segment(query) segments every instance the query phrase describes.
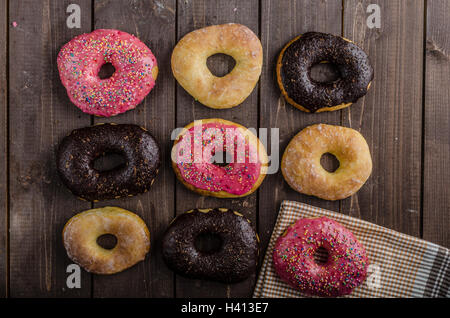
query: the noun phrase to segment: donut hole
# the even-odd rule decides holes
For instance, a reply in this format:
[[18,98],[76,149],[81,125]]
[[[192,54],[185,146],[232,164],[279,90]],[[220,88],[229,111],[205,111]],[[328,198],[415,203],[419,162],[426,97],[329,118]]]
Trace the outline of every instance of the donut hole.
[[220,53],[212,55],[207,59],[206,64],[208,68],[213,75],[217,77],[222,77],[226,75],[232,71],[236,64],[236,62],[234,58],[229,55]]
[[207,254],[213,254],[217,252],[221,249],[223,242],[220,236],[214,233],[208,233],[202,233],[197,236],[194,243],[196,250],[202,253]]
[[316,64],[311,67],[310,74],[311,79],[316,82],[321,83],[331,83],[336,81],[341,78],[341,74],[337,65],[324,61],[321,62]]
[[124,166],[125,166],[126,162],[124,155],[114,152],[107,152],[94,159],[93,166],[95,170],[102,172],[114,170],[118,169]]
[[105,234],[100,236],[97,238],[97,244],[104,249],[110,250],[114,248],[117,244],[117,238],[115,235],[109,234]]
[[230,153],[222,151],[218,151],[220,152],[215,152],[211,158],[210,164],[211,163],[220,167],[224,167],[233,162],[233,157]]
[[323,247],[319,247],[315,252],[313,257],[316,264],[321,265],[323,265],[327,263],[329,256],[328,250]]
[[103,64],[100,68],[99,72],[98,73],[98,77],[101,79],[107,79],[111,77],[115,72],[115,68],[110,62]]
[[327,171],[331,173],[335,172],[339,167],[340,165],[339,161],[333,154],[329,153],[325,153],[321,156],[320,161],[320,163],[323,168]]

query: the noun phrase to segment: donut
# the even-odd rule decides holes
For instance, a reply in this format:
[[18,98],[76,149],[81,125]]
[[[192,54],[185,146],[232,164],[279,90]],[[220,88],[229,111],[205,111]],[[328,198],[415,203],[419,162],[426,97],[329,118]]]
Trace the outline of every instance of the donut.
[[[282,173],[287,183],[295,190],[301,193],[318,197],[327,200],[339,200],[351,196],[359,190],[371,174],[372,168],[372,162],[369,148],[363,136],[356,130],[344,127],[322,124],[317,124],[305,128],[296,135],[289,143],[283,155],[281,165]],[[330,153],[336,157],[340,164],[338,169],[333,172],[328,172],[322,167],[320,162],[321,156],[326,153]]]
[[[69,220],[64,227],[63,232],[63,241],[68,257],[85,269],[86,271],[98,274],[113,274],[124,270],[143,260],[150,249],[150,235],[147,226],[141,218],[132,212],[116,207],[103,207],[82,212],[76,215]],[[117,240],[116,245],[111,249],[106,249],[102,247],[96,241],[101,235],[110,234],[115,236]]]
[[[246,26],[233,23],[219,25],[215,25],[196,30],[187,34],[178,42],[173,51],[171,59],[171,65],[174,76],[178,82],[188,93],[205,106],[218,109],[230,108],[240,104],[248,97],[253,90],[260,76],[263,56],[261,43],[257,36]],[[233,57],[236,63],[232,71],[223,77],[216,77],[211,73],[206,64],[207,58],[219,52]]]
[[[212,280],[227,283],[235,283],[245,279],[255,272],[259,254],[259,239],[252,227],[249,220],[239,213],[225,208],[218,208],[214,209],[196,209],[188,211],[178,216],[171,222],[162,239],[162,250],[163,258],[169,268],[181,275],[190,278]],[[204,251],[198,248],[196,242],[199,237],[204,234],[215,236],[221,241],[217,249]]]
[[[285,100],[302,111],[314,113],[315,112],[332,111],[344,108],[349,106],[367,93],[373,78],[373,69],[366,53],[350,40],[329,34],[314,32],[308,32],[293,39],[283,48],[278,58],[276,67],[277,81]],[[312,66],[324,62],[330,62],[338,68],[341,78],[331,82],[318,82],[313,80],[310,75]]]
[[[326,217],[308,218],[300,219],[288,228],[276,241],[272,256],[275,271],[280,278],[294,288],[310,295],[326,297],[336,297],[349,294],[358,286],[363,283],[367,275],[368,260],[365,249],[357,240],[352,233],[339,223]],[[314,256],[320,247],[328,252],[328,259],[322,264],[316,262]]]
[[[186,126],[176,138],[172,150],[172,166],[178,179],[189,189],[202,195],[224,198],[244,197],[252,193],[259,187],[266,175],[268,163],[267,153],[263,145],[253,133],[243,126],[227,120],[212,118],[214,119],[204,119],[195,121]],[[230,158],[221,166],[213,163],[214,159],[226,152]]]
[[[158,171],[160,163],[160,150],[155,140],[145,128],[130,124],[100,124],[98,125],[74,130],[60,142],[57,152],[57,169],[62,181],[73,194],[84,200],[93,201],[105,200],[130,196],[148,191],[153,183]],[[124,157],[125,163],[111,170],[99,171],[94,168],[95,160],[105,154],[115,153]]]
[[[62,47],[57,58],[57,63],[61,80],[71,101],[85,113],[105,117],[113,116],[135,108],[154,87],[158,72],[156,59],[149,48],[142,42],[134,36],[122,31],[109,29],[99,29],[90,33],[77,36]],[[102,80],[98,75],[102,65],[111,63],[115,70],[112,76]]]

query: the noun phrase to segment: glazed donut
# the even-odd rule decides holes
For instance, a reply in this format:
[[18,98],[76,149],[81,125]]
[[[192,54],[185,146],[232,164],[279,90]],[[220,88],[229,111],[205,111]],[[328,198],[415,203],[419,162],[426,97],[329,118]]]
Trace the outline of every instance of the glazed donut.
[[[373,78],[373,70],[368,57],[364,51],[350,40],[329,34],[314,32],[308,32],[291,40],[282,50],[278,58],[276,70],[278,83],[283,95],[288,102],[302,111],[314,113],[315,112],[332,111],[344,108],[349,106],[367,93]],[[330,62],[337,66],[341,76],[337,81],[321,83],[314,81],[310,75],[312,66],[322,62]]]
[[[257,36],[248,27],[238,24],[230,23],[221,25],[215,25],[196,30],[184,36],[175,47],[172,54],[171,63],[174,76],[180,85],[191,95],[202,104],[212,108],[230,108],[240,104],[250,95],[260,76],[262,65],[262,46]],[[230,73],[222,77],[216,77],[211,73],[206,64],[207,58],[218,53],[230,55],[236,62],[235,66]]]
[[[263,145],[255,135],[246,128],[236,123],[220,119],[201,119],[193,122],[186,126],[176,138],[172,150],[172,166],[178,179],[189,189],[202,195],[223,198],[229,198],[246,196],[252,193],[260,186],[267,172],[268,160],[267,154]],[[230,158],[225,162],[225,166],[215,165],[212,161],[220,162],[221,157],[217,161],[217,156],[224,153],[228,153]]]
[[[67,222],[63,230],[63,242],[69,258],[77,263],[87,271],[98,274],[113,274],[124,270],[143,260],[148,252],[150,247],[150,235],[146,225],[140,217],[129,211],[116,207],[105,207],[85,211],[74,216]],[[101,235],[110,234],[115,236],[117,240],[116,246],[111,249],[106,249],[102,247],[96,241]]]
[[[155,140],[146,129],[135,125],[127,124],[100,124],[98,125],[74,130],[61,141],[57,153],[57,169],[62,180],[72,193],[82,199],[90,201],[95,201],[131,196],[148,191],[153,183],[158,171],[160,163],[160,150]],[[114,169],[105,171],[99,171],[94,168],[94,161],[101,156],[110,153],[116,153],[122,155],[125,159],[126,163]]]
[[[181,275],[191,278],[214,280],[226,283],[235,283],[243,280],[255,272],[258,260],[259,250],[259,238],[247,219],[241,214],[225,208],[217,209],[194,209],[176,217],[169,226],[164,235],[162,242],[162,251],[163,257],[168,267]],[[203,251],[196,246],[196,241],[198,237],[205,234],[217,236],[220,240],[219,250]]]
[[[339,200],[350,196],[359,190],[371,174],[372,168],[372,162],[369,148],[363,136],[357,131],[350,128],[321,124],[307,127],[297,134],[289,143],[282,157],[281,167],[284,178],[293,189],[299,192],[328,200]],[[336,157],[340,164],[338,169],[333,172],[326,171],[320,164],[321,156],[326,153],[330,153]]]
[[[281,279],[296,289],[311,295],[326,297],[335,297],[349,294],[358,286],[363,283],[367,275],[368,259],[364,248],[357,240],[351,232],[337,222],[325,217],[300,219],[288,228],[277,240],[273,252],[273,263],[275,271]],[[323,264],[316,263],[314,255],[320,247],[328,251],[328,260]]]
[[[57,62],[61,80],[71,101],[84,112],[92,115],[108,117],[119,114],[136,107],[151,90],[154,86],[158,71],[156,59],[149,48],[142,42],[134,36],[118,30],[99,29],[90,33],[79,35],[63,46],[58,55]],[[107,63],[111,63],[115,69],[113,75],[106,79],[100,79],[98,74],[102,66]]]

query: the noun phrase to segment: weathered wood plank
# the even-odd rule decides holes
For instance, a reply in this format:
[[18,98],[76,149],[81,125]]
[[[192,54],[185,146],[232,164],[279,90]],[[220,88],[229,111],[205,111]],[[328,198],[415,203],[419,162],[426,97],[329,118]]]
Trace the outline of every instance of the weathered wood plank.
[[[422,93],[423,29],[423,1],[371,1],[349,0],[344,2],[344,36],[352,40],[365,49],[371,59],[375,76],[370,90],[357,106],[353,106],[343,111],[343,124],[360,131],[367,141],[372,154],[373,166],[372,176],[358,193],[342,202],[342,212],[412,235],[420,235],[420,198],[421,166]],[[379,4],[381,11],[381,28],[370,29],[365,25],[368,16],[366,12],[368,4]]]
[[450,191],[449,187],[450,173],[450,134],[449,130],[450,114],[450,92],[448,87],[450,79],[450,28],[448,17],[450,10],[450,2],[445,0],[427,1],[426,63],[425,70],[425,105],[424,158],[423,221],[423,238],[450,248]]
[[[290,40],[296,36],[309,31],[314,31],[330,33],[337,35],[341,34],[342,5],[340,0],[332,1],[286,1],[262,0],[262,9],[261,37],[263,45],[265,61],[261,79],[260,126],[268,128],[275,127],[279,128],[280,143],[279,148],[281,165],[281,157],[288,143],[299,131],[308,126],[317,123],[340,124],[340,111],[311,114],[303,112],[287,103],[282,96],[276,80],[275,69],[276,61],[281,50]],[[259,226],[262,245],[266,246],[271,235],[281,201],[287,199],[295,200],[336,211],[339,211],[339,202],[327,201],[295,192],[284,180],[280,168],[276,174],[269,175],[261,187],[259,201],[260,208],[259,221]]]
[[[94,297],[234,297],[251,295],[255,277],[236,285],[225,285],[176,277],[163,263],[160,253],[160,237],[173,216],[195,207],[227,207],[240,210],[257,223],[264,248],[268,242],[281,200],[293,199],[359,217],[413,235],[420,235],[420,198],[421,170],[423,166],[423,238],[450,247],[449,216],[450,201],[448,192],[450,140],[448,128],[450,95],[446,85],[449,79],[449,27],[446,15],[450,8],[447,0],[426,1],[428,13],[426,35],[424,115],[424,161],[421,165],[423,43],[424,1],[345,0],[342,13],[342,1],[286,1],[264,0],[239,1],[175,0],[116,1],[98,0],[95,4],[95,28],[115,28],[135,34],[151,48],[158,60],[160,71],[156,86],[143,103],[134,110],[110,119],[95,119],[95,122],[135,123],[147,127],[160,143],[163,152],[162,167],[153,188],[149,193],[131,198],[98,203],[94,206],[115,205],[137,212],[146,222],[152,235],[151,253],[144,262],[120,274],[111,276],[94,276],[92,289]],[[66,221],[76,213],[90,208],[91,204],[78,200],[65,189],[57,176],[54,161],[56,147],[63,136],[73,129],[90,125],[91,119],[71,104],[60,81],[56,65],[56,57],[60,47],[74,36],[91,30],[91,0],[55,1],[10,1],[8,18],[6,0],[0,2],[0,114],[0,151],[3,167],[0,171],[0,258],[0,297],[6,296],[7,288],[7,228],[7,157],[10,163],[10,295],[14,297],[91,297],[91,275],[82,271],[82,289],[69,290],[66,286],[66,266],[71,263],[62,247],[61,232]],[[291,138],[304,127],[314,123],[342,124],[361,131],[371,147],[374,169],[366,185],[354,196],[340,202],[330,202],[295,193],[284,181],[280,173],[268,176],[257,194],[238,200],[206,198],[190,192],[177,182],[170,167],[171,131],[194,120],[209,117],[225,118],[252,127],[280,127],[280,157]],[[281,98],[274,74],[275,62],[282,47],[293,37],[307,31],[320,31],[340,35],[342,26],[344,36],[361,45],[369,54],[375,70],[375,79],[367,96],[348,109],[324,114],[306,114],[288,104]],[[213,110],[199,104],[174,81],[170,68],[170,55],[175,42],[188,32],[204,26],[236,21],[245,24],[261,36],[264,52],[264,64],[260,85],[242,105],[226,111]],[[81,29],[67,29],[66,24],[66,6],[77,2],[81,7],[82,20]],[[382,29],[368,29],[366,7],[373,3],[381,5]],[[229,69],[228,60],[219,56],[210,68],[220,72]],[[9,96],[10,153],[7,152],[8,92]],[[10,42],[6,42],[8,30]]]
[[[67,257],[62,243],[61,234],[65,222],[76,213],[89,208],[90,204],[79,200],[65,189],[57,175],[55,160],[55,151],[60,140],[73,129],[90,124],[90,118],[82,113],[70,102],[60,81],[56,63],[57,55],[62,45],[78,34],[90,31],[91,25],[91,2],[83,0],[73,1],[9,1],[9,21],[16,22],[15,27],[10,27],[9,57],[10,135],[10,288],[12,297],[32,296],[37,297],[63,297],[90,296],[90,275],[83,271],[81,277],[81,289],[67,289],[66,284],[66,266],[73,262]],[[81,29],[69,29],[66,25],[66,7],[71,3],[78,3],[81,8]]]
[[7,0],[2,0],[0,3],[1,12],[0,19],[0,101],[0,136],[3,136],[0,140],[0,161],[2,164],[0,168],[0,255],[0,298],[3,298],[7,296],[7,279],[8,271],[7,267],[8,263],[7,249],[8,241],[7,239],[8,235],[8,182],[7,178],[8,170],[8,158],[7,133],[8,128],[7,79],[7,73],[6,73],[8,65],[7,52],[7,35],[8,29],[7,4]]
[[97,117],[94,122],[134,123],[147,128],[160,144],[162,154],[160,171],[152,188],[149,192],[135,197],[96,203],[95,206],[113,205],[128,209],[138,214],[146,222],[151,234],[151,250],[145,261],[121,273],[110,276],[94,276],[94,297],[172,297],[174,275],[165,265],[162,259],[159,239],[172,218],[174,214],[174,177],[170,167],[170,153],[171,145],[170,136],[175,124],[175,85],[170,68],[170,55],[175,42],[175,16],[176,4],[174,0],[158,1],[149,0],[143,1],[111,1],[104,0],[95,2],[95,28],[114,28],[136,35],[149,47],[157,58],[159,73],[155,87],[137,108],[116,117],[106,119]]
[[[177,36],[178,40],[187,33],[205,26],[232,22],[244,24],[258,34],[259,2],[254,0],[248,1],[226,1],[189,1],[179,0],[178,5],[178,31]],[[236,122],[248,127],[256,128],[258,124],[258,88],[255,88],[251,95],[240,105],[226,110],[214,110],[202,105],[194,100],[181,86],[177,85],[177,126],[182,127],[191,122],[198,119],[218,117]],[[240,199],[222,199],[200,196],[188,190],[178,181],[176,187],[176,212],[179,214],[196,207],[212,208],[217,207],[224,207],[240,211],[256,225],[257,203],[257,193]],[[213,282],[187,279],[176,275],[176,297],[229,297],[250,296],[255,282],[255,275],[243,282],[231,285],[226,285]],[[215,71],[225,73],[228,68],[228,60],[219,56],[210,67]]]

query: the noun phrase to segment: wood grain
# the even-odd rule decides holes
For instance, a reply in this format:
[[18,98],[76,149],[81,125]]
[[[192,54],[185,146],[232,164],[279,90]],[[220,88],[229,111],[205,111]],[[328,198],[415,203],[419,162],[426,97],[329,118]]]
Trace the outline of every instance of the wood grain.
[[[342,202],[342,212],[415,236],[420,235],[420,205],[422,98],[423,26],[423,1],[397,1],[349,0],[344,2],[344,36],[354,41],[364,49],[369,56],[374,69],[374,80],[368,93],[360,102],[358,106],[353,106],[343,111],[343,124],[361,132],[366,139],[372,154],[373,166],[372,175],[358,193]],[[381,28],[369,29],[366,25],[367,14],[366,9],[369,4],[379,4],[381,11]]]
[[427,18],[425,84],[425,104],[424,159],[423,217],[423,238],[450,248],[450,198],[449,191],[450,169],[450,134],[449,130],[450,116],[450,92],[448,87],[450,79],[450,27],[448,23],[448,14],[450,10],[450,2],[445,0],[427,1]]
[[8,172],[8,145],[7,132],[8,128],[7,79],[7,69],[8,65],[7,52],[7,34],[8,30],[7,1],[3,0],[0,3],[0,60],[0,136],[3,136],[0,140],[0,160],[1,164],[0,171],[0,298],[7,297],[8,256],[7,258],[8,246],[8,182],[7,178]]
[[174,177],[170,167],[170,153],[171,145],[170,136],[175,124],[175,83],[170,70],[170,56],[175,40],[175,15],[176,5],[174,0],[158,1],[149,0],[143,1],[111,1],[103,0],[95,2],[95,28],[114,28],[136,35],[150,48],[157,59],[159,72],[155,87],[137,108],[115,117],[106,119],[96,117],[95,122],[133,123],[147,128],[159,144],[162,152],[161,165],[157,178],[149,192],[129,198],[108,201],[95,204],[95,207],[109,205],[118,206],[134,212],[141,216],[146,223],[151,233],[151,250],[145,261],[121,273],[110,276],[94,276],[94,297],[173,297],[173,274],[165,265],[162,259],[159,239],[173,216],[174,206]]
[[[259,15],[259,2],[255,0],[245,1],[229,1],[225,0],[217,1],[189,1],[179,0],[178,5],[178,25],[177,36],[178,40],[187,33],[205,26],[232,22],[244,24],[251,29],[258,35]],[[177,126],[182,127],[195,120],[205,118],[221,118],[233,121],[248,127],[258,128],[258,88],[255,88],[251,95],[240,105],[226,110],[215,110],[202,105],[194,100],[181,86],[177,85]],[[222,199],[200,196],[186,189],[181,183],[177,181],[176,188],[176,213],[179,214],[196,207],[207,208],[223,207],[233,209],[242,213],[256,225],[257,205],[257,193],[240,199]],[[176,276],[176,297],[231,297],[250,296],[255,282],[255,275],[238,284],[228,285],[205,281],[187,279],[180,276]],[[222,72],[228,69],[228,60],[218,57],[212,65],[214,71]]]
[[[183,278],[170,271],[161,258],[160,239],[172,217],[195,207],[226,207],[240,211],[252,220],[261,236],[263,252],[269,240],[281,201],[291,199],[341,212],[415,236],[422,234],[425,239],[450,248],[450,186],[450,135],[449,131],[450,27],[448,16],[450,5],[448,0],[282,0],[141,0],[115,1],[111,0],[15,1],[0,0],[0,173],[0,297],[31,297],[230,297],[251,296],[256,274],[242,283],[231,285]],[[258,192],[241,199],[219,199],[200,196],[191,192],[177,181],[170,166],[171,134],[173,129],[198,119],[217,117],[237,122],[248,127],[279,128],[280,144],[280,159],[287,144],[298,131],[316,122],[348,126],[360,131],[369,143],[374,164],[372,175],[357,195],[339,202],[330,202],[297,193],[284,181],[280,170],[266,178]],[[95,207],[114,205],[134,211],[144,219],[151,232],[151,252],[145,261],[117,275],[99,276],[82,271],[81,289],[68,289],[66,268],[71,262],[62,246],[61,231],[66,221],[75,214],[95,205],[77,199],[64,188],[56,173],[55,150],[60,140],[73,129],[87,126],[99,122],[133,123],[146,127],[159,142],[162,150],[162,166],[151,191],[132,198],[96,203]],[[136,109],[109,119],[94,118],[83,113],[70,102],[57,74],[56,57],[62,45],[78,34],[90,32],[93,27],[119,29],[136,35],[148,45],[157,58],[160,72],[155,87]],[[281,49],[292,37],[308,31],[318,31],[342,35],[356,42],[368,53],[375,70],[375,79],[367,95],[349,108],[339,111],[309,115],[286,103],[281,96],[274,73],[275,61]],[[259,84],[243,104],[229,110],[213,110],[198,103],[175,82],[170,67],[170,57],[174,45],[186,33],[204,26],[230,22],[246,24],[261,38],[264,52],[263,70]],[[66,8],[71,2],[81,6],[81,29],[68,29]],[[381,11],[381,29],[369,29],[366,25],[368,4],[379,4]],[[224,74],[233,66],[228,58],[218,55],[207,62],[213,72]]]
[[[276,82],[275,68],[276,60],[281,50],[292,38],[309,31],[316,31],[341,35],[341,29],[342,5],[340,0],[332,1],[287,1],[263,0],[261,17],[262,21],[261,37],[264,50],[265,62],[261,79],[260,126],[268,128],[279,128],[279,137],[280,165],[282,155],[288,143],[300,130],[315,123],[340,124],[340,111],[312,114],[303,112],[287,103],[281,95],[280,90]],[[279,168],[277,173],[267,177],[260,189],[259,204],[260,208],[259,221],[260,235],[263,247],[267,245],[277,216],[281,201],[287,199],[303,202],[335,211],[339,211],[339,202],[327,201],[295,192],[284,180]]]
[[61,183],[57,175],[55,161],[55,150],[60,140],[73,129],[90,124],[90,119],[71,104],[60,81],[56,63],[57,55],[62,45],[78,34],[89,31],[91,26],[91,1],[76,1],[81,7],[81,29],[69,29],[66,25],[66,6],[74,1],[30,1],[9,1],[9,21],[18,23],[16,27],[10,27],[9,45],[10,147],[10,296],[14,297],[67,297],[90,297],[90,275],[83,271],[81,277],[81,289],[67,289],[66,284],[66,266],[72,262],[67,256],[62,244],[61,233],[65,222],[76,213],[89,208],[89,203],[78,200]]

